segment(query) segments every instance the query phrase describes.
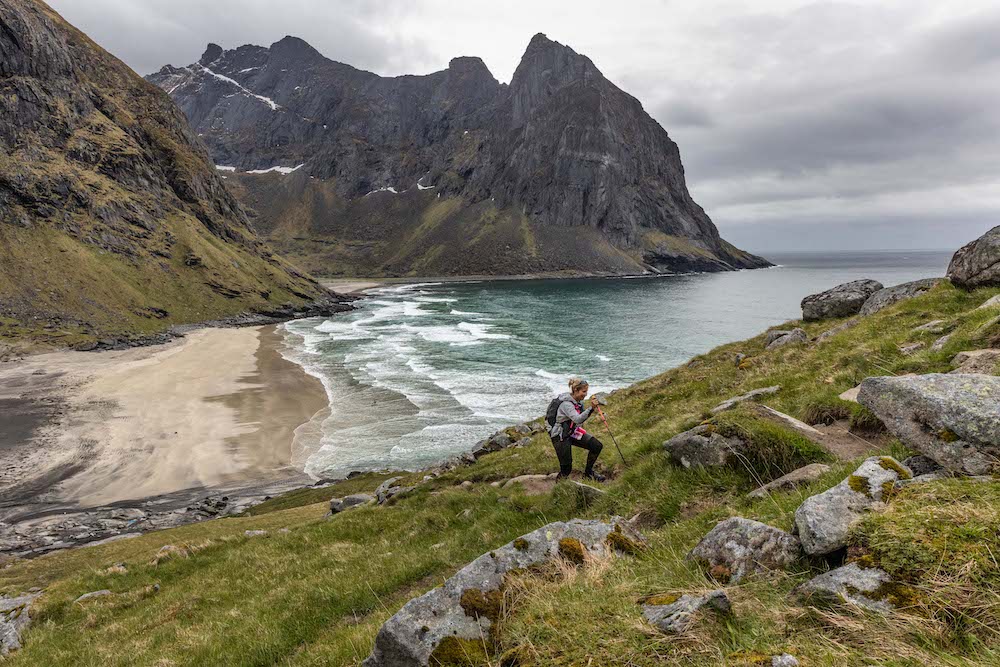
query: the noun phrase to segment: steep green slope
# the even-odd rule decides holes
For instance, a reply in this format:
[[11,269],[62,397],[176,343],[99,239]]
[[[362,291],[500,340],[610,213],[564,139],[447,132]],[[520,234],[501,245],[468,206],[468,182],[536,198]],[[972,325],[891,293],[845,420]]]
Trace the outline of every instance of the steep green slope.
[[[386,506],[356,509],[326,520],[326,498],[375,488],[381,476],[363,476],[326,489],[304,491],[258,506],[250,517],[215,520],[102,546],[57,553],[0,570],[0,593],[44,586],[24,648],[10,658],[9,665],[355,665],[368,654],[378,627],[407,600],[431,588],[476,556],[546,523],[571,517],[640,516],[651,547],[647,552],[581,569],[561,568],[520,575],[508,583],[498,645],[484,665],[755,665],[772,653],[793,652],[804,665],[995,665],[1000,657],[1000,569],[997,565],[1000,502],[993,484],[954,480],[914,486],[893,499],[889,511],[857,525],[853,538],[856,551],[905,576],[918,591],[915,606],[884,618],[849,609],[806,607],[788,593],[827,564],[808,561],[790,572],[751,578],[728,588],[736,613],[728,622],[705,621],[684,638],[665,638],[643,622],[637,601],[645,595],[703,590],[716,586],[683,556],[719,519],[740,514],[787,529],[801,500],[835,484],[856,467],[856,462],[833,462],[831,472],[807,487],[751,502],[744,495],[759,482],[822,455],[792,432],[757,420],[749,409],[729,413],[716,424],[748,432],[758,452],[746,465],[708,472],[674,467],[659,448],[664,439],[703,420],[711,406],[751,389],[779,384],[784,388],[763,402],[808,421],[850,416],[864,424],[863,410],[836,397],[869,375],[946,371],[955,352],[982,347],[1000,336],[997,309],[974,310],[997,290],[967,293],[945,286],[881,312],[824,342],[764,351],[764,336],[722,347],[614,395],[607,411],[631,466],[625,470],[606,452],[616,475],[598,502],[588,505],[566,484],[549,495],[530,497],[489,483],[519,474],[553,471],[556,459],[543,435],[524,448],[506,450],[419,485],[414,493]],[[933,319],[954,332],[945,348],[903,356],[897,344],[933,341],[938,335],[913,329]],[[112,595],[74,604],[79,594],[108,588]],[[838,322],[802,324],[812,337]],[[156,556],[166,543],[183,548],[186,553]],[[903,457],[899,444],[884,440],[882,451]],[[247,529],[269,530],[266,537],[246,537]],[[750,356],[739,368],[732,361],[737,351]],[[420,483],[423,473],[414,473],[404,483]]]
[[173,324],[222,318],[248,311],[267,312],[286,306],[297,307],[329,296],[316,282],[273,254],[250,228],[245,212],[223,184],[201,143],[166,94],[148,83],[37,0],[0,0],[0,331],[0,338],[30,338],[66,345],[96,337],[124,337],[160,331]]

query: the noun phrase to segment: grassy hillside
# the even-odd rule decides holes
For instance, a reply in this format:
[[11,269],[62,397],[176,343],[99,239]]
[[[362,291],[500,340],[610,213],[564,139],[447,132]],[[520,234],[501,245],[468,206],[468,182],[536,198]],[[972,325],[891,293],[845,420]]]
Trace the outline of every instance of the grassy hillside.
[[[823,343],[763,351],[763,336],[721,347],[684,365],[614,394],[607,411],[630,464],[624,471],[609,446],[603,458],[616,477],[604,486],[608,495],[589,505],[564,484],[549,495],[530,497],[489,484],[515,475],[555,470],[555,458],[544,436],[522,449],[509,449],[419,485],[417,491],[387,506],[356,509],[326,520],[326,498],[374,488],[383,477],[368,474],[328,489],[301,491],[257,507],[250,516],[211,521],[102,546],[57,553],[0,569],[0,591],[10,593],[44,586],[24,648],[10,658],[9,665],[355,665],[368,654],[379,625],[409,599],[433,587],[471,559],[530,530],[561,518],[640,514],[650,550],[583,568],[558,567],[517,575],[505,589],[504,615],[496,647],[472,665],[759,665],[764,656],[789,651],[805,665],[996,665],[1000,659],[1000,496],[994,484],[955,480],[911,486],[894,497],[887,513],[871,516],[854,529],[852,556],[873,560],[908,582],[918,592],[907,609],[884,618],[841,607],[810,608],[788,595],[796,585],[829,566],[822,561],[805,561],[793,571],[749,578],[727,588],[736,612],[729,621],[703,620],[684,638],[665,638],[643,622],[637,601],[650,594],[693,592],[717,587],[683,556],[720,519],[738,514],[787,529],[800,501],[842,480],[858,463],[834,459],[797,435],[740,409],[716,419],[716,426],[748,433],[754,446],[744,465],[713,471],[685,470],[670,464],[659,448],[664,439],[705,419],[707,410],[723,400],[754,388],[780,384],[784,389],[763,402],[805,420],[853,419],[860,427],[872,421],[861,408],[836,398],[869,375],[946,371],[955,352],[983,347],[1000,336],[999,311],[974,309],[998,290],[964,293],[946,285],[867,319]],[[811,460],[831,460],[832,471],[808,487],[751,502],[744,495],[760,483]],[[937,318],[955,334],[941,352],[928,347],[939,335],[912,329]],[[898,443],[882,438],[880,451],[898,456],[907,454]],[[927,342],[925,350],[904,357],[897,344]],[[75,603],[80,594],[107,588],[113,595]],[[803,324],[812,337],[838,323]],[[246,537],[247,529],[269,530],[267,537]],[[739,368],[732,361],[737,351],[750,356]],[[164,544],[177,550],[157,556]]]
[[169,97],[71,26],[45,4],[36,0],[0,0],[0,52],[5,56],[0,71],[0,155],[0,343],[7,339],[66,345],[107,337],[122,338],[160,332],[172,325],[215,319],[251,311],[272,311],[284,305],[298,306],[329,295],[311,278],[273,254],[251,228],[245,212],[225,186],[203,146]]

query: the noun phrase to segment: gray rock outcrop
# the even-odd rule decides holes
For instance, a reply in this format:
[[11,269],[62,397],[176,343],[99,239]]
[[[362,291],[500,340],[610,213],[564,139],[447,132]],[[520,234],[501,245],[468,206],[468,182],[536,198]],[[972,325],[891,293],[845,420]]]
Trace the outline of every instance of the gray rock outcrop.
[[920,376],[867,378],[862,384],[858,400],[884,423],[888,430],[909,447],[932,459],[952,472],[973,475],[989,474],[997,469],[1000,448],[1000,377],[981,375],[951,375],[932,374]]
[[992,297],[980,305],[976,310],[983,310],[993,308],[1000,308],[1000,294],[999,294]]
[[947,270],[947,277],[957,286],[967,289],[988,286],[1000,286],[1000,226],[996,226],[981,237],[959,249],[954,255]]
[[662,444],[663,448],[674,462],[686,468],[701,467],[709,467],[725,465],[743,444],[739,439],[726,437],[718,433],[715,426],[708,424],[703,424],[673,437]]
[[910,470],[914,478],[942,471],[942,467],[937,462],[930,458],[922,455],[917,455],[906,458],[901,462],[903,466]]
[[30,593],[13,598],[0,596],[0,656],[5,656],[21,647],[21,635],[31,622],[29,613],[32,603],[39,597],[41,593]]
[[801,548],[798,538],[786,532],[763,523],[739,517],[733,517],[722,521],[706,534],[688,555],[718,580],[735,584],[748,574],[769,570],[784,570],[801,557]]
[[335,514],[354,508],[377,502],[375,496],[368,494],[353,494],[344,497],[331,499],[330,504],[330,510],[332,514]]
[[860,312],[862,316],[871,315],[897,303],[920,295],[928,291],[941,282],[939,278],[932,278],[914,281],[882,289],[871,296],[863,305]]
[[748,498],[762,498],[772,493],[787,491],[813,482],[831,470],[830,466],[819,463],[813,463],[800,468],[774,480],[748,493]]
[[793,656],[784,652],[783,654],[772,656],[771,663],[771,667],[799,667],[799,661]]
[[95,591],[84,594],[78,597],[74,602],[79,603],[84,602],[91,599],[113,595],[111,591],[106,589]]
[[851,316],[859,313],[865,302],[875,293],[883,289],[882,283],[869,279],[863,279],[842,284],[820,293],[807,296],[801,302],[803,320],[810,321]]
[[616,519],[611,523],[575,519],[570,521],[551,523],[483,555],[464,567],[441,586],[408,602],[379,629],[371,655],[363,662],[363,667],[426,667],[443,653],[481,652],[498,618],[504,578],[509,572],[534,567],[558,556],[580,565],[593,557],[600,557],[638,545],[642,538],[630,530],[625,522]]
[[864,514],[880,503],[886,490],[894,487],[896,481],[912,478],[912,473],[891,457],[870,457],[852,475],[835,486],[804,501],[795,512],[795,527],[804,551],[811,555],[822,555],[834,552],[846,546],[850,526]]
[[731,398],[714,407],[711,411],[714,414],[729,410],[744,402],[755,400],[763,396],[772,395],[780,391],[782,387],[779,385],[768,387],[755,389],[742,395]]
[[647,621],[666,634],[681,634],[688,630],[695,620],[698,613],[704,610],[723,615],[731,614],[731,604],[725,592],[721,590],[716,590],[704,595],[692,595],[686,594],[667,604],[643,604],[643,614]]
[[384,504],[394,497],[404,495],[414,489],[414,486],[402,486],[398,484],[402,477],[392,477],[382,482],[375,492],[375,497],[378,504]]
[[778,330],[768,332],[767,336],[765,340],[766,349],[776,349],[791,344],[808,342],[808,336],[804,330],[800,328],[795,328],[789,331]]
[[891,611],[896,607],[896,599],[890,592],[894,580],[884,571],[877,568],[863,568],[853,562],[818,576],[798,587],[795,592],[807,602],[826,604],[853,604],[866,609],[883,613]]
[[1000,349],[983,349],[959,352],[952,360],[952,364],[958,367],[954,370],[950,372],[953,374],[978,374],[993,375],[995,370],[1000,366]]

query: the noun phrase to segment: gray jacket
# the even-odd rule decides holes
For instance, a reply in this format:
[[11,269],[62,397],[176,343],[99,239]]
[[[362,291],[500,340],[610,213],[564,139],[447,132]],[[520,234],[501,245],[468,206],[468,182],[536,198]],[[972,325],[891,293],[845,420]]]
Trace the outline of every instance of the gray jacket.
[[566,421],[571,421],[577,426],[581,425],[591,416],[593,409],[588,408],[578,413],[578,407],[582,408],[582,404],[579,404],[574,401],[570,393],[566,392],[558,397],[562,401],[558,409],[556,419],[555,425],[551,428],[549,433],[552,438],[561,438],[563,427]]

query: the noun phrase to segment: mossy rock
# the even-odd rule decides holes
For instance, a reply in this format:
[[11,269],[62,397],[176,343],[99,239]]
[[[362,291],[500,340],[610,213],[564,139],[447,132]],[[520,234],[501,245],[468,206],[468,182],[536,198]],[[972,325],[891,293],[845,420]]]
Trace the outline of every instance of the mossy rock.
[[619,528],[616,525],[616,530],[609,533],[606,539],[607,545],[616,551],[630,555],[636,555],[644,549],[643,545],[621,533]]
[[665,594],[654,594],[640,599],[639,604],[643,605],[664,606],[672,604],[676,602],[680,599],[680,595],[664,593]]
[[486,648],[481,640],[473,640],[454,637],[445,637],[432,652],[429,658],[429,666],[455,666],[474,667],[488,663],[489,658]]
[[563,537],[559,542],[558,550],[561,556],[566,560],[577,565],[582,565],[585,561],[585,547],[580,541],[574,538]]
[[907,480],[912,478],[912,475],[910,471],[893,458],[888,456],[881,456],[879,459],[879,465],[884,469],[893,471],[897,473],[901,479]]
[[513,546],[516,550],[521,551],[525,551],[530,547],[530,543],[526,539],[522,538],[518,538],[513,541]]
[[848,479],[848,486],[854,491],[862,494],[869,498],[872,497],[868,478],[857,475],[850,475]]
[[487,618],[493,623],[500,618],[503,604],[503,595],[501,591],[497,590],[484,592],[480,589],[470,588],[463,591],[460,600],[460,605],[467,615],[476,619]]

